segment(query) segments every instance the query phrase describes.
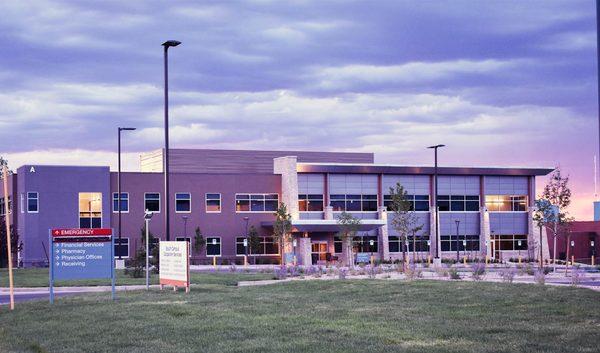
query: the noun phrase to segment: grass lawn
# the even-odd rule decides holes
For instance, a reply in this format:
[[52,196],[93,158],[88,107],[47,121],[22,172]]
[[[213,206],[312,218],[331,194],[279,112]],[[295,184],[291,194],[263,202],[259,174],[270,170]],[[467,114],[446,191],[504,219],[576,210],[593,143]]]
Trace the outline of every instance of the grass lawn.
[[[273,274],[247,273],[239,272],[232,273],[191,272],[191,283],[196,284],[200,283],[205,284],[213,284],[236,285],[238,281],[243,280],[249,281],[252,280],[273,279]],[[14,269],[14,275],[15,287],[48,287],[48,268],[29,268],[27,269]],[[62,281],[56,281],[54,286],[82,286],[105,285],[110,285],[110,279],[105,279],[97,280]],[[124,274],[123,270],[116,270],[117,278],[116,285],[141,285],[145,284],[145,277],[141,278],[134,278]],[[0,269],[0,287],[8,287],[9,285],[7,269]],[[151,284],[158,284],[158,275],[155,274],[151,275]]]
[[412,282],[374,280],[298,281],[258,287],[235,287],[218,284],[199,284],[190,293],[163,291],[121,293],[114,304],[104,294],[59,298],[52,308],[46,301],[19,304],[14,313],[0,308],[0,352],[153,352],[394,352],[598,352],[600,340],[600,293],[584,289],[516,284],[422,281]]

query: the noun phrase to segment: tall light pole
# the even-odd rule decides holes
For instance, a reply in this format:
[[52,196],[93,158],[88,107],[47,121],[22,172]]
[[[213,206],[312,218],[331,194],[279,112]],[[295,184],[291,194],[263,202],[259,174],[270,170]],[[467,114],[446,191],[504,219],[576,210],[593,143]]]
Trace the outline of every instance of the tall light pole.
[[165,194],[165,205],[166,209],[165,216],[165,237],[168,242],[170,239],[170,215],[169,202],[170,198],[169,189],[169,131],[168,108],[168,51],[169,47],[175,47],[182,43],[175,40],[168,40],[161,45],[164,47],[164,128],[165,136],[164,159],[164,166],[163,170],[164,174]]
[[456,228],[456,260],[458,264],[460,262],[459,253],[459,230],[460,220],[455,220]]
[[132,131],[137,129],[133,127],[118,127],[118,167],[117,182],[118,204],[117,203],[118,209],[118,236],[119,248],[118,246],[119,252],[118,259],[121,260],[122,258],[120,249],[121,249],[121,237],[122,228],[121,223],[122,225],[121,216],[122,209],[121,200],[121,131]]
[[438,194],[438,152],[438,148],[445,147],[446,146],[442,144],[426,147],[430,149],[434,149],[434,198],[433,202],[435,211],[435,240],[436,244],[435,259],[439,259],[439,231],[438,227],[439,221],[439,210],[437,202]]
[[184,222],[184,241],[187,241],[187,226],[188,216],[184,215],[183,217],[182,215],[182,218]]

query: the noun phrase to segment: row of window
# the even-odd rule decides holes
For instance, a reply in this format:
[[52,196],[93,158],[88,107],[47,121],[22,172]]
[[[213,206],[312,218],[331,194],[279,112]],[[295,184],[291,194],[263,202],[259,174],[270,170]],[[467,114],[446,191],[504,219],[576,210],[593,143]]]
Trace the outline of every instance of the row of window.
[[[377,199],[377,195],[367,194],[362,195],[356,194],[332,194],[330,197],[330,204],[334,211],[359,212],[366,212],[377,211],[378,204]],[[437,202],[440,212],[478,212],[480,208],[480,199],[479,195],[439,195]],[[521,195],[487,195],[485,199],[486,208],[491,212],[508,211],[514,212],[527,210],[527,196]],[[298,194],[299,211],[314,211],[323,212],[324,198],[322,194]],[[406,195],[406,201],[409,202],[411,211],[429,211],[430,200],[429,195]],[[384,195],[384,205],[389,211],[392,201],[392,195]]]
[[[235,206],[236,212],[275,212],[278,206],[279,198],[278,194],[235,194]],[[192,209],[192,200],[191,193],[175,193],[175,211],[179,213],[190,213]],[[161,212],[161,195],[158,193],[144,193],[144,209],[153,212],[157,213]],[[205,202],[206,212],[211,213],[217,213],[221,212],[221,193],[205,193]],[[121,194],[120,206],[119,203],[119,193],[113,193],[113,212],[119,212],[119,205],[122,212],[129,212],[129,194],[123,191]]]
[[[247,254],[251,256],[274,256],[279,255],[279,246],[274,237],[266,236],[261,236],[256,244],[252,245],[247,242],[245,237],[236,237],[236,255],[241,256]],[[441,251],[479,251],[479,235],[459,235],[457,240],[456,235],[441,235]],[[493,235],[492,240],[493,251],[504,250],[527,250],[527,235]],[[378,236],[363,236],[353,238],[353,252],[358,253],[378,253]],[[405,244],[407,252],[428,252],[430,248],[430,236],[418,236],[413,239],[409,238]],[[221,256],[221,237],[206,237],[205,256]],[[119,244],[119,239],[115,239],[115,256],[127,257],[129,253],[129,238],[122,238]],[[389,236],[388,243],[390,253],[398,253],[402,252],[400,236]],[[341,238],[336,236],[334,240],[334,252],[340,254],[343,250],[343,243]],[[158,244],[158,239],[154,239],[154,243],[149,245],[151,249]],[[176,241],[183,241],[184,237],[177,237]],[[189,237],[184,240],[192,241]]]

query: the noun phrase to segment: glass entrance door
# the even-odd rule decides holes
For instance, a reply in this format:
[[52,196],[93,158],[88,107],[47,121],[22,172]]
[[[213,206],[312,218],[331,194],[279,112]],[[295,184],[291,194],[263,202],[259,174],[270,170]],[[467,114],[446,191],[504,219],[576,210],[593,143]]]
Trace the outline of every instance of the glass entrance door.
[[327,244],[326,240],[321,242],[312,242],[311,244],[312,258],[312,264],[314,265],[318,264],[319,260],[325,262],[327,259]]

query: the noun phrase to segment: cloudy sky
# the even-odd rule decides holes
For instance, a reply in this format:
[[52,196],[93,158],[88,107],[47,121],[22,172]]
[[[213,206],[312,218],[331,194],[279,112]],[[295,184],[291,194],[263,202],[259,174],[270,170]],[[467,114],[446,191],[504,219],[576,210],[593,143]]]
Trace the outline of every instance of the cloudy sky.
[[163,103],[162,41],[177,38],[184,44],[170,50],[171,126],[172,147],[374,151],[377,163],[432,164],[432,155],[424,146],[440,143],[448,145],[440,154],[441,163],[451,165],[559,166],[571,176],[576,201],[570,211],[580,219],[591,219],[594,194],[593,157],[597,150],[597,90],[595,6],[593,1],[265,1],[101,1],[3,0],[0,4],[0,37],[3,43],[0,61],[0,151],[15,168],[24,163],[116,164],[116,126],[136,126],[138,130],[125,136],[126,164],[129,171],[137,168],[139,152],[161,148]]

